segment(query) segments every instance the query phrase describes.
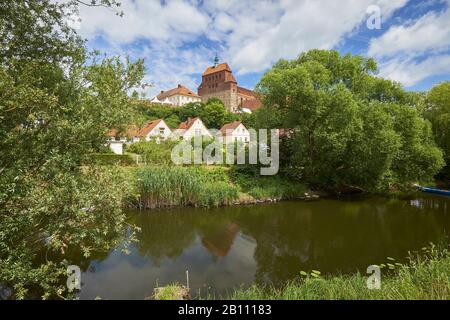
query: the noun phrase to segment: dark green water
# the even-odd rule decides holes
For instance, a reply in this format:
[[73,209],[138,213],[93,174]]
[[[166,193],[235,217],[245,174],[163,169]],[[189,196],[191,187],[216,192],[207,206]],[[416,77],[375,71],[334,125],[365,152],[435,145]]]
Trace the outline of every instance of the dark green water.
[[142,299],[151,294],[154,287],[176,282],[185,283],[185,272],[189,269],[191,292],[195,295],[199,293],[203,296],[207,294],[225,295],[234,287],[251,284],[255,282],[280,284],[299,275],[300,270],[319,270],[324,274],[349,273],[359,270],[364,273],[368,265],[384,262],[388,256],[400,260],[404,259],[410,250],[419,250],[430,242],[440,242],[450,230],[450,198],[442,197],[421,196],[412,200],[391,200],[379,198],[352,200],[323,200],[312,202],[283,202],[275,204],[252,206],[239,206],[207,210],[187,208],[138,212],[130,212],[130,221],[141,228],[142,232],[138,234],[139,241],[130,246],[130,254],[125,255],[119,248],[95,260],[85,261],[83,268],[81,298],[92,299],[99,296],[105,299]]

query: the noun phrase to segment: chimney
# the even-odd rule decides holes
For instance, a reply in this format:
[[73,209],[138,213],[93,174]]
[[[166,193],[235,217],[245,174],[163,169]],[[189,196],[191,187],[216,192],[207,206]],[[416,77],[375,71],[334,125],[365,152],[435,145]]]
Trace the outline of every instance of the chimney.
[[178,84],[178,88],[181,88],[182,87],[181,84]]
[[165,93],[164,92],[164,90],[161,90],[161,94]]

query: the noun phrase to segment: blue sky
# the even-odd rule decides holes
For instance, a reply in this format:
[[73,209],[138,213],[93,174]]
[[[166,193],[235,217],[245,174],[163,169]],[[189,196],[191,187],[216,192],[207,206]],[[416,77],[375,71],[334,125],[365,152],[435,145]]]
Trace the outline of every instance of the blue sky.
[[[378,61],[380,76],[401,82],[407,90],[427,90],[435,84],[450,78],[450,0],[432,0],[426,1],[408,0],[236,0],[122,0],[123,18],[116,16],[112,10],[101,8],[81,8],[80,13],[81,22],[76,25],[80,34],[87,39],[89,48],[99,50],[107,55],[127,55],[134,59],[145,58],[147,69],[145,80],[154,85],[146,92],[149,97],[161,90],[166,90],[181,83],[195,91],[201,80],[201,72],[211,64],[216,52],[222,61],[229,62],[241,86],[252,88],[257,84],[262,74],[279,58],[292,59],[302,52],[314,48],[335,49],[342,53],[360,54],[373,57]],[[366,21],[373,22],[378,12],[381,16],[381,29],[369,29]]]

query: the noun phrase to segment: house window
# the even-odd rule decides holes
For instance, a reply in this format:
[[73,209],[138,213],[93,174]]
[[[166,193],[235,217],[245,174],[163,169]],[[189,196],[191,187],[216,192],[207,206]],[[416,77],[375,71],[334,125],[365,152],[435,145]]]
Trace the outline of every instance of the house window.
[[201,129],[197,128],[196,130],[195,128],[195,134],[196,136],[200,136],[201,134]]
[[159,129],[159,133],[160,135],[164,135],[165,131],[166,130],[162,127],[160,128]]

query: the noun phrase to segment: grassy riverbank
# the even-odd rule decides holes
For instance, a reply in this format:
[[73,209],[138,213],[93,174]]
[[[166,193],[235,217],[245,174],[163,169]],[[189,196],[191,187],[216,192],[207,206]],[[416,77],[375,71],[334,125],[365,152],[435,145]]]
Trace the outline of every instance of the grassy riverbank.
[[415,300],[419,299],[442,300],[450,300],[450,253],[446,250],[438,253],[434,252],[426,257],[416,257],[407,265],[396,266],[396,270],[387,272],[382,269],[381,276],[381,290],[368,290],[366,283],[368,275],[359,273],[348,276],[336,276],[332,277],[308,276],[304,279],[291,281],[282,288],[277,288],[270,286],[263,287],[255,285],[249,288],[242,288],[235,290],[228,299],[235,300],[245,299],[256,300],[343,300]]
[[126,205],[146,209],[175,206],[214,207],[245,203],[253,203],[259,201],[276,201],[303,197],[307,189],[303,184],[282,179],[276,176],[272,177],[255,176],[237,172],[229,168],[221,167],[192,166],[188,167],[174,166],[147,166],[136,168],[123,168],[127,182],[133,188],[125,190]]
[[[291,281],[281,288],[254,285],[248,288],[235,289],[225,300],[450,300],[450,253],[446,250],[435,251],[434,247],[426,248],[426,255],[421,254],[413,257],[407,265],[401,265],[392,261],[388,264],[393,267],[386,266],[381,272],[381,288],[377,290],[368,290],[367,281],[369,275],[357,273],[352,275],[323,277],[316,271],[309,274],[299,275],[298,279]],[[179,299],[177,294],[167,294],[163,297],[155,296],[155,299],[174,300]],[[173,283],[163,292],[175,292],[174,287],[184,288]],[[208,296],[205,299],[219,299],[222,297]],[[201,299],[205,297],[196,297]]]

